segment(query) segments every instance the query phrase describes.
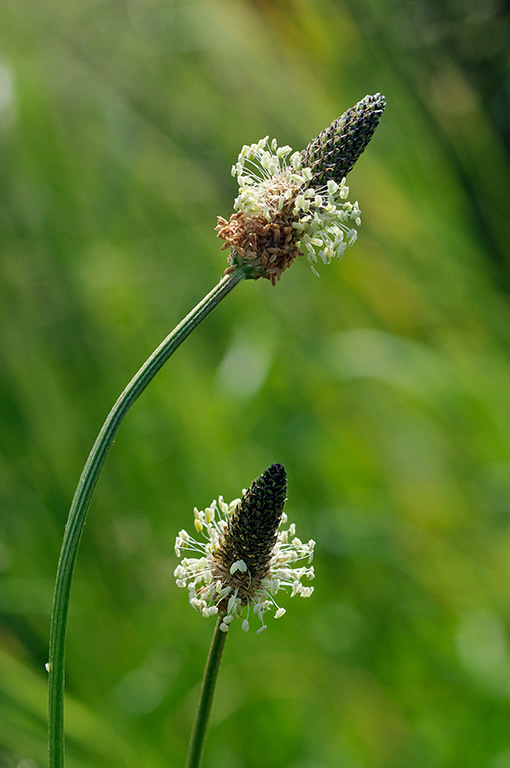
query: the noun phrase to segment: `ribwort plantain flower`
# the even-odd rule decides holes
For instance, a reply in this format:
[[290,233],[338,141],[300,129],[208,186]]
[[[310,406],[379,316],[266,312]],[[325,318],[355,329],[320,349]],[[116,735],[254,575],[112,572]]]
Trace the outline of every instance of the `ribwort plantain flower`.
[[[296,535],[294,523],[285,528],[287,517],[283,510],[287,485],[285,469],[281,464],[273,464],[243,493],[243,497],[226,504],[221,496],[203,511],[194,510],[196,530],[203,538],[199,541],[182,529],[176,538],[175,550],[178,557],[187,550],[202,554],[197,558],[184,557],[173,573],[178,587],[188,588],[190,604],[205,617],[218,614],[222,617],[220,628],[225,633],[236,616],[242,621],[242,629],[248,631],[251,611],[261,623],[257,633],[265,630],[264,613],[275,607],[275,618],[280,618],[286,611],[276,603],[275,596],[279,590],[289,590],[291,595],[311,596],[313,587],[303,585],[302,579],[314,579],[314,569],[308,565],[312,562],[315,542],[303,543]],[[296,566],[297,562],[304,559],[308,561],[307,565]]]
[[275,284],[285,269],[290,266],[297,256],[306,254],[313,271],[318,275],[315,265],[319,258],[326,264],[342,256],[346,248],[355,242],[361,221],[361,213],[358,204],[347,201],[349,190],[344,178],[367,145],[377,126],[385,106],[385,98],[380,94],[366,97],[336,120],[301,152],[293,152],[290,146],[279,147],[276,140],[265,137],[257,143],[243,147],[232,172],[239,184],[239,194],[234,203],[235,212],[228,220],[218,216],[217,235],[226,241],[222,248],[230,247],[228,275],[240,266],[251,279],[265,277]]

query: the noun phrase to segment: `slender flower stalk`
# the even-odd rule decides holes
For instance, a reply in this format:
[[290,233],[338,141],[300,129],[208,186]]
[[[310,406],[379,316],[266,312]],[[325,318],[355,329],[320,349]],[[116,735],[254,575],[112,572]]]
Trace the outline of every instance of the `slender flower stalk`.
[[283,508],[286,500],[287,482],[285,469],[281,464],[273,464],[243,492],[242,498],[226,504],[221,497],[203,511],[194,510],[195,528],[203,541],[198,541],[181,529],[174,545],[179,558],[182,550],[196,551],[203,556],[196,558],[184,557],[174,572],[178,587],[188,587],[190,604],[205,617],[215,615],[217,619],[204,677],[196,718],[192,733],[188,755],[187,768],[198,768],[217,675],[225,640],[234,619],[239,617],[243,631],[248,631],[250,608],[261,624],[257,634],[267,628],[263,616],[266,611],[276,607],[275,618],[283,616],[286,610],[278,606],[273,596],[281,589],[308,598],[313,592],[313,587],[303,587],[302,578],[314,578],[313,567],[297,567],[296,562],[304,558],[311,562],[315,544],[311,539],[306,545],[295,536],[295,525],[291,525],[285,531],[280,527],[288,522]]
[[[231,249],[225,274],[216,287],[195,307],[150,356],[119,397],[106,419],[91,450],[77,486],[68,517],[57,571],[51,622],[49,658],[49,768],[64,768],[64,666],[66,633],[72,577],[90,500],[113,440],[128,410],[179,345],[241,280],[263,277],[275,284],[284,270],[305,250],[313,270],[318,257],[327,264],[335,257],[340,258],[346,247],[355,241],[360,219],[359,205],[349,202],[345,176],[369,141],[384,108],[384,98],[378,94],[366,97],[324,131],[301,153],[293,153],[290,147],[279,148],[274,140],[269,143],[267,137],[256,144],[243,148],[233,171],[240,188],[231,220],[219,219],[218,234]],[[292,593],[307,597],[312,588],[302,586],[301,577],[312,577],[313,569],[289,567],[294,560],[312,554],[314,548],[299,542],[291,525],[287,531],[277,530],[284,517],[283,511],[274,531],[275,543],[266,565],[258,567],[243,548],[242,539],[227,533],[237,530],[233,522],[238,519],[238,505],[225,505],[221,497],[217,504],[196,515],[195,526],[198,532],[207,531],[209,544],[193,542],[199,548],[204,547],[206,567],[193,572],[183,559],[179,581],[190,587],[191,603],[205,615],[219,614],[219,631],[225,633],[234,617],[246,614],[241,626],[247,630],[250,605],[265,629],[263,613],[275,604],[273,595],[281,588],[290,588]],[[286,611],[276,606],[276,619]],[[181,540],[180,547],[186,548],[192,541]],[[239,507],[239,515],[247,502],[243,499]]]
[[186,768],[198,768],[200,760],[213,699],[218,672],[227,635],[221,628],[222,617],[218,616],[204,673],[198,708],[190,740],[186,764]]
[[64,768],[64,699],[65,677],[65,648],[67,621],[72,578],[87,512],[94,489],[112,443],[123,419],[130,407],[177,348],[194,329],[244,277],[243,270],[238,270],[229,276],[223,277],[215,288],[196,306],[158,347],[139,370],[117,400],[107,417],[92,448],[77,486],[68,517],[57,571],[51,623],[48,672],[49,676],[49,768]]

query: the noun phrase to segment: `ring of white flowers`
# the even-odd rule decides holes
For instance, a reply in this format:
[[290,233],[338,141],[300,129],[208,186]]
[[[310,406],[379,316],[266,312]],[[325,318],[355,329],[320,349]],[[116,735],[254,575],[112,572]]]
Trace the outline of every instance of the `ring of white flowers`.
[[232,168],[232,175],[236,177],[239,185],[239,193],[234,203],[235,210],[242,211],[247,215],[262,216],[269,220],[284,209],[285,204],[294,201],[292,211],[297,220],[292,224],[299,234],[299,247],[306,252],[308,260],[314,273],[319,274],[314,266],[319,258],[327,265],[335,258],[341,258],[347,246],[351,246],[357,240],[357,232],[353,225],[361,226],[361,212],[357,202],[352,203],[347,200],[349,188],[343,178],[340,184],[331,179],[318,188],[311,186],[313,175],[310,167],[303,167],[300,152],[293,152],[290,146],[278,147],[276,139],[270,141],[267,135],[255,144],[243,146],[236,163]]
[[[281,618],[286,611],[275,602],[274,595],[281,589],[290,590],[291,596],[309,597],[313,592],[313,587],[303,586],[302,578],[314,579],[314,567],[293,567],[293,563],[306,558],[310,564],[313,558],[315,540],[304,543],[295,536],[295,525],[291,524],[286,530],[279,529],[269,565],[269,575],[261,581],[252,599],[245,606],[231,585],[223,585],[220,579],[213,577],[214,557],[219,548],[220,538],[228,523],[228,519],[240,502],[238,498],[227,504],[221,496],[202,512],[194,508],[195,530],[202,535],[203,540],[199,541],[182,529],[176,537],[175,550],[177,557],[181,557],[182,549],[203,554],[198,558],[184,557],[174,571],[177,587],[188,588],[190,604],[205,617],[218,614],[217,603],[229,596],[220,629],[226,632],[235,616],[242,619],[242,629],[248,632],[250,607],[261,622],[258,634],[266,628],[263,616],[268,609],[275,607],[275,619]],[[231,576],[238,572],[247,572],[247,565],[242,559],[230,565]],[[287,524],[287,515],[283,513],[281,525]]]

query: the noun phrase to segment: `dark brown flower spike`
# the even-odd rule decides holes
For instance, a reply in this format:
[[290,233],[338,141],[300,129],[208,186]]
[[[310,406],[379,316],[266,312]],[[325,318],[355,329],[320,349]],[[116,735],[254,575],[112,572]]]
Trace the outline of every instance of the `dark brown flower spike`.
[[374,95],[368,95],[334,121],[311,142],[301,154],[303,165],[312,168],[312,177],[311,186],[318,187],[324,185],[331,179],[339,183],[352,169],[355,163],[367,146],[375,131],[386,105],[385,97],[378,93]]
[[220,216],[216,228],[219,237],[226,241],[222,248],[230,248],[228,275],[240,268],[248,279],[267,278],[274,284],[298,256],[306,254],[313,271],[319,258],[327,265],[334,258],[341,258],[346,248],[355,242],[357,235],[355,227],[361,225],[361,214],[358,204],[349,202],[345,177],[367,145],[375,130],[385,106],[385,98],[380,94],[366,97],[336,120],[301,152],[293,152],[289,146],[279,147],[274,139],[270,142],[267,137],[252,145],[243,147],[232,172],[239,184],[239,194],[234,203],[236,212],[227,220]]
[[283,530],[281,526],[287,521],[284,509],[287,486],[286,472],[282,464],[272,464],[244,493],[242,498],[226,504],[221,497],[203,511],[195,510],[195,530],[204,536],[205,542],[194,539],[183,529],[176,538],[176,553],[180,558],[182,550],[193,550],[203,554],[198,558],[184,557],[174,572],[178,586],[188,588],[191,604],[206,617],[218,613],[222,618],[220,630],[227,632],[230,624],[236,616],[242,620],[242,629],[249,630],[250,610],[261,621],[259,632],[266,628],[263,617],[267,610],[275,608],[275,619],[283,616],[286,610],[278,606],[274,597],[279,590],[288,589],[293,596],[309,597],[314,588],[303,586],[302,579],[314,577],[313,567],[295,565],[304,557],[311,563],[315,541],[304,543],[296,537],[294,524]]

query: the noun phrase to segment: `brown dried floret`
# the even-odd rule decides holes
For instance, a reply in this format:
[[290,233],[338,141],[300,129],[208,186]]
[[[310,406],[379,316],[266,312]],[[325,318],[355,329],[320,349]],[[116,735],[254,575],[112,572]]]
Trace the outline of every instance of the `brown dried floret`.
[[299,234],[292,224],[298,219],[291,211],[291,206],[278,213],[268,222],[263,215],[246,215],[242,210],[232,214],[229,221],[219,216],[216,230],[220,238],[226,240],[222,248],[232,247],[229,257],[229,267],[225,270],[225,274],[231,274],[239,266],[246,270],[248,278],[256,279],[263,277],[270,280],[274,286],[285,269],[291,265],[297,256],[304,255],[298,245]]

